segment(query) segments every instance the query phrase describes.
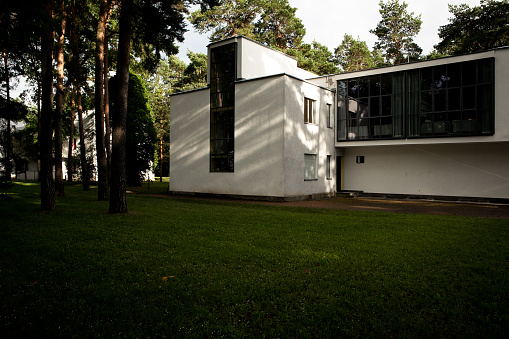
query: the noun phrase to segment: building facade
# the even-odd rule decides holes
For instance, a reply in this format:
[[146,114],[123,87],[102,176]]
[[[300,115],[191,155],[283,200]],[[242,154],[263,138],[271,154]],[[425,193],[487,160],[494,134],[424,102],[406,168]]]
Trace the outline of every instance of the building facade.
[[171,96],[171,118],[170,191],[177,193],[205,193],[256,197],[266,199],[289,200],[332,195],[339,191],[358,191],[377,194],[400,194],[407,195],[509,199],[509,97],[509,48],[504,48],[486,52],[356,72],[319,77],[298,68],[296,60],[244,37],[236,37],[208,45],[208,87]]

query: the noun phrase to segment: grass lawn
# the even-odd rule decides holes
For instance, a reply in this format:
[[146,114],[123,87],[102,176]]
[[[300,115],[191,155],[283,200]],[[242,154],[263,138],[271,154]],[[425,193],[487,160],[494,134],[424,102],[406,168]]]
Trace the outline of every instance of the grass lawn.
[[[235,203],[199,201],[132,194],[128,198],[129,215],[108,215],[108,202],[98,202],[96,187],[86,193],[77,185],[66,185],[66,197],[57,197],[57,212],[39,212],[39,185],[34,183],[14,183],[12,187],[1,190],[0,203],[0,333],[5,337],[229,337],[427,337],[509,337],[509,222],[501,219],[401,214],[278,207]],[[164,192],[168,183],[151,182],[149,191],[146,184],[136,191],[152,193]]]

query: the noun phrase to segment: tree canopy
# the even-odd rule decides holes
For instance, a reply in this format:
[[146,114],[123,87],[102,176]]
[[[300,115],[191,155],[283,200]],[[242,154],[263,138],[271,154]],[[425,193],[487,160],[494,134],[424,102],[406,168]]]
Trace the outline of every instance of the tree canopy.
[[370,51],[365,41],[360,41],[360,38],[354,39],[351,35],[345,34],[343,41],[335,50],[334,55],[336,63],[340,66],[343,72],[348,72],[371,68],[375,67],[383,63],[382,56],[378,50]]
[[469,7],[467,4],[455,5],[449,5],[449,12],[453,14],[453,17],[449,19],[450,23],[439,28],[439,36],[441,40],[435,47],[440,53],[456,55],[491,49],[497,47],[509,45],[509,1],[481,0],[480,6]]
[[408,4],[403,1],[400,5],[399,0],[389,0],[385,3],[381,0],[379,4],[380,8],[379,11],[382,17],[381,21],[377,24],[376,28],[369,31],[378,37],[375,48],[382,51],[387,63],[392,64],[398,64],[410,61],[417,60],[422,52],[422,49],[412,40],[419,32],[422,24],[421,15],[415,16],[413,12],[407,13]]

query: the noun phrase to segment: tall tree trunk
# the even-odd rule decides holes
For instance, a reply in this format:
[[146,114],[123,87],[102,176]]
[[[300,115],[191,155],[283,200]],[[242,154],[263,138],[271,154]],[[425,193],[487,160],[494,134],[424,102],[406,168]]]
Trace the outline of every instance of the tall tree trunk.
[[84,128],[83,114],[81,98],[81,86],[77,84],[76,89],[76,93],[77,107],[79,123],[80,147],[81,170],[82,174],[82,179],[83,189],[88,192],[89,189],[90,177],[87,160],[86,153],[85,137]]
[[95,105],[96,139],[96,146],[98,170],[98,201],[108,200],[108,174],[106,154],[104,128],[104,46],[107,12],[107,0],[101,0],[99,20],[97,28],[96,43],[95,72]]
[[164,127],[164,96],[162,96],[161,110],[160,123],[160,159],[159,163],[160,181],[162,184],[163,168],[163,161],[164,157],[163,156],[163,147]]
[[[47,27],[43,29],[41,40],[41,52],[42,84],[42,97],[41,122],[41,132],[39,136],[40,144],[40,157],[41,169],[40,173],[41,189],[41,210],[46,211],[55,210],[55,195],[52,162],[52,89],[53,82],[52,71],[52,56],[53,38],[54,34],[51,27]],[[44,8],[51,19],[53,17],[53,0],[46,0]]]
[[105,141],[107,161],[107,168],[108,178],[111,178],[111,131],[110,122],[109,99],[109,86],[108,79],[109,81],[108,51],[108,37],[106,34],[104,42],[104,105],[105,127]]
[[126,122],[129,74],[130,50],[131,35],[132,31],[133,0],[126,0],[122,2],[119,27],[119,40],[117,62],[117,75],[119,79],[119,83],[115,95],[115,104],[112,119],[113,123],[112,130],[112,159],[111,178],[112,178],[110,195],[109,210],[110,213],[127,213],[126,184]]
[[62,17],[61,22],[61,33],[58,40],[57,59],[57,84],[56,101],[55,124],[55,184],[56,194],[60,196],[64,196],[64,188],[62,164],[62,148],[63,144],[62,139],[62,117],[64,94],[64,88],[63,84],[64,78],[64,44],[67,15],[64,2],[61,2],[61,13]]
[[71,118],[69,138],[68,148],[67,163],[67,174],[68,182],[72,182],[72,178],[74,165],[73,157],[74,143],[74,132],[75,110],[75,103],[74,88],[71,94]]
[[[6,120],[6,129],[5,152],[4,165],[5,173],[5,177],[6,181],[10,181],[11,179],[12,165],[11,161],[12,155],[12,141],[11,120],[8,113],[7,115]],[[8,57],[6,52],[3,53],[4,61],[5,72],[6,92],[7,104],[11,103],[10,102],[10,89],[9,80],[8,61]]]

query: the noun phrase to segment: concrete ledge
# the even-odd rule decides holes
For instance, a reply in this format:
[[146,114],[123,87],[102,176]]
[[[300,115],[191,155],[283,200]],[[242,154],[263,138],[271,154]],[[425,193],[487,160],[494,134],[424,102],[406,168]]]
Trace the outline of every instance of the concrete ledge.
[[354,197],[363,198],[388,199],[399,200],[424,200],[428,201],[451,202],[465,203],[494,204],[509,204],[509,199],[503,198],[470,197],[466,196],[451,196],[429,195],[401,194],[381,193],[358,192]]
[[289,202],[293,201],[314,200],[325,199],[335,197],[335,193],[319,193],[307,195],[283,196],[265,196],[245,195],[225,194],[207,193],[195,192],[173,191],[169,191],[168,194],[176,196],[187,196],[208,198],[221,199],[253,200],[257,201],[280,202]]

